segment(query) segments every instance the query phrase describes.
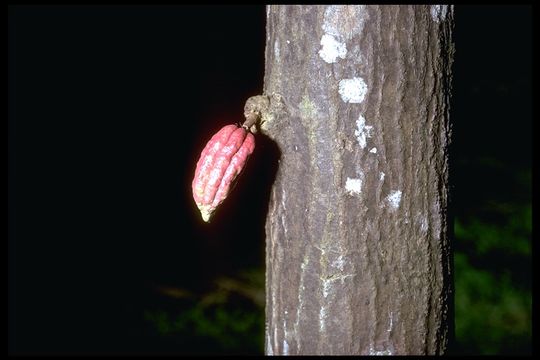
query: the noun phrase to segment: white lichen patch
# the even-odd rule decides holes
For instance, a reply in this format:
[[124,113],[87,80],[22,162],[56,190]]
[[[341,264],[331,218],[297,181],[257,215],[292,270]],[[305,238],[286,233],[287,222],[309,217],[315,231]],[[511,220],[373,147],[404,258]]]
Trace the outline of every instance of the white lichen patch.
[[348,193],[352,195],[357,195],[361,194],[362,184],[363,182],[361,178],[351,178],[347,177],[345,188]]
[[380,172],[379,174],[379,178],[381,182],[384,181],[385,175],[385,173],[384,172]]
[[321,307],[319,313],[319,322],[320,330],[323,331],[324,331],[325,327],[325,320],[327,316],[326,309],[324,305],[322,306]]
[[283,343],[283,355],[289,355],[289,348],[288,344],[286,340],[284,340]]
[[268,355],[273,356],[273,350],[272,348],[270,336],[268,332],[267,331],[266,348],[266,352]]
[[438,23],[445,20],[446,18],[448,5],[431,5],[430,12],[431,12],[431,16],[434,21]]
[[345,263],[344,258],[343,260],[343,255],[340,255],[337,260],[336,260],[332,262],[332,266],[339,269],[341,271],[343,271]]
[[274,52],[276,59],[279,59],[280,57],[280,53],[279,42],[277,39],[274,44]]
[[351,79],[342,79],[339,83],[339,93],[343,101],[347,103],[361,103],[364,99],[367,92],[367,85],[364,80],[360,77],[355,77]]
[[393,328],[393,312],[390,312],[389,319],[389,325],[387,329],[387,332],[391,332]]
[[375,350],[372,346],[370,348],[369,355],[391,355],[394,353],[389,349],[379,350]]
[[331,285],[329,280],[323,280],[323,294],[324,298],[327,298],[330,292],[330,287]]
[[420,231],[423,233],[427,233],[429,227],[427,217],[422,215],[420,217]]
[[322,47],[320,51],[319,50],[319,55],[325,62],[330,63],[335,63],[338,57],[344,59],[347,53],[346,45],[336,40],[334,36],[328,34],[324,34],[321,39],[320,43]]
[[366,147],[367,143],[367,138],[372,136],[372,132],[373,128],[372,126],[366,125],[365,119],[361,114],[356,122],[357,128],[355,131],[355,135],[360,146],[363,150]]
[[391,207],[396,210],[399,206],[401,201],[402,193],[401,191],[397,190],[396,191],[392,191],[387,197],[386,199]]
[[278,328],[276,325],[274,328],[274,345],[276,350],[278,350]]
[[331,5],[326,7],[324,17],[323,25],[322,27],[325,33],[332,35],[338,38],[350,39],[355,35],[360,34],[364,28],[364,24],[368,17],[365,5]]

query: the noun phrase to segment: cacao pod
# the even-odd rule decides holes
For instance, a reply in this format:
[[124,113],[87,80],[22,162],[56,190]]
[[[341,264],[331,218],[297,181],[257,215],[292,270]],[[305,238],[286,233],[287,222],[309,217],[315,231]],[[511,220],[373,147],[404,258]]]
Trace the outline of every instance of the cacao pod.
[[237,177],[243,169],[250,155],[253,151],[255,147],[255,139],[253,135],[242,127],[233,124],[224,126],[210,139],[203,150],[197,163],[195,174],[192,184],[193,197],[204,221],[208,222],[216,209],[227,197]]

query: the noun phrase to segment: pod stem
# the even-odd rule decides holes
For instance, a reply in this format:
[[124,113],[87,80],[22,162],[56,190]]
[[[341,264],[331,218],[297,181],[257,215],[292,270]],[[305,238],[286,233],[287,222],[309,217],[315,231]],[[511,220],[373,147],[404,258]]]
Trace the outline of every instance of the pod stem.
[[244,109],[244,115],[246,119],[242,125],[244,129],[254,132],[256,128],[262,117],[262,114],[268,109],[269,105],[269,98],[264,95],[257,95],[259,96],[254,96],[247,99]]
[[247,130],[249,130],[252,126],[256,124],[260,117],[260,113],[256,112],[252,112],[250,113],[245,115],[246,120],[243,122],[242,127],[243,127]]

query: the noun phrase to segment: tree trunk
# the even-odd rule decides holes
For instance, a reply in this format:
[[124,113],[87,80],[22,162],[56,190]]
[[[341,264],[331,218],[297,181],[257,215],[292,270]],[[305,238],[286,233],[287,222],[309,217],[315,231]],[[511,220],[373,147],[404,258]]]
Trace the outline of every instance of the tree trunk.
[[451,36],[454,9],[449,6],[267,6],[266,62],[264,90],[271,100],[271,107],[261,126],[262,132],[276,142],[281,154],[279,167],[272,190],[266,225],[266,351],[268,355],[289,354],[442,354],[448,338],[448,310],[451,299],[451,275],[450,252],[447,230],[447,213],[450,73],[453,53]]

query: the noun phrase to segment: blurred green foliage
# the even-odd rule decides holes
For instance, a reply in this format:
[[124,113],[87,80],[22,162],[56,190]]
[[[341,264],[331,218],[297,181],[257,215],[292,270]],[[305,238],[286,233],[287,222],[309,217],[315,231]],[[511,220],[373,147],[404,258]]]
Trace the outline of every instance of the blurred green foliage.
[[[454,221],[455,243],[454,263],[455,289],[455,313],[456,353],[465,354],[530,354],[532,334],[531,259],[532,209],[530,198],[531,179],[530,170],[515,173],[512,177],[512,185],[518,188],[518,193],[525,194],[522,198],[509,196],[506,192],[495,193],[481,201],[473,211],[458,213]],[[484,162],[484,166],[495,166]]]
[[160,336],[178,339],[179,346],[174,352],[197,354],[246,354],[262,355],[264,334],[264,273],[262,268],[243,272],[236,278],[218,278],[212,291],[198,296],[181,289],[168,289],[163,293],[176,298],[176,310],[166,311],[161,309],[145,311],[144,316],[145,320],[152,324],[154,328]]

